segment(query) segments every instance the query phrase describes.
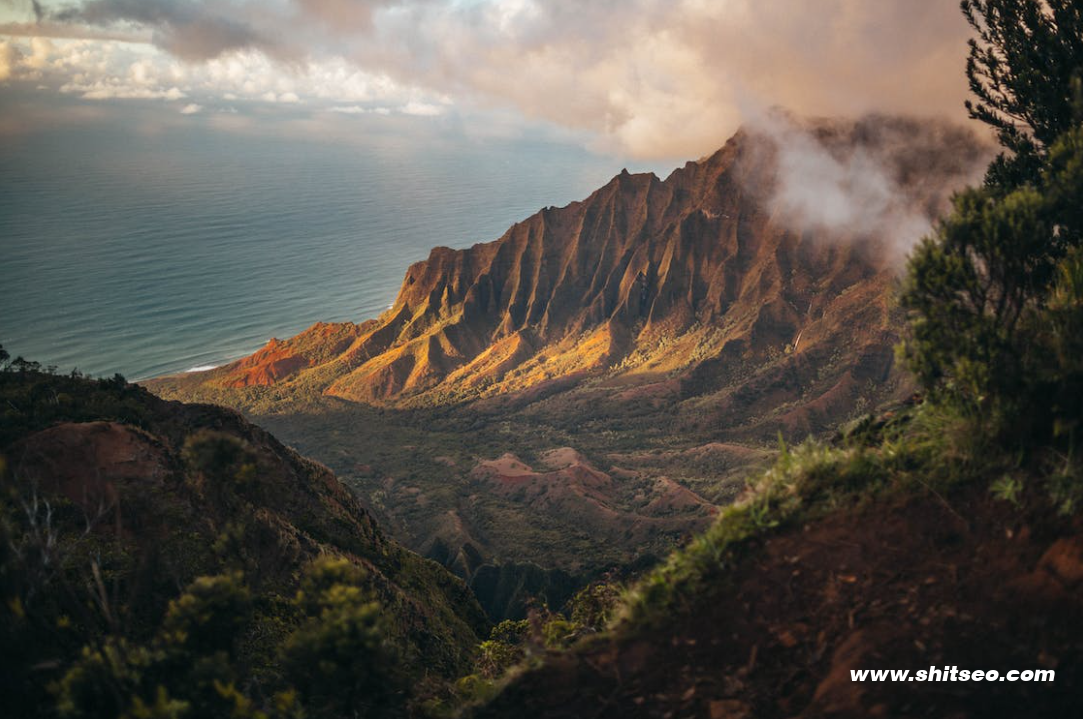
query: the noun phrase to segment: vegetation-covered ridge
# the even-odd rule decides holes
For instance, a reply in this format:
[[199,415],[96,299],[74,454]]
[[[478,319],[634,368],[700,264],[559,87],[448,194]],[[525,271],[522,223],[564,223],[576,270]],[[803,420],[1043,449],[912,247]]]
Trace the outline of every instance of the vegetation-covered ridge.
[[363,712],[391,716],[406,714],[414,698],[467,668],[488,621],[462,580],[387,539],[354,497],[326,468],[300,456],[229,409],[164,401],[118,377],[102,380],[50,374],[28,362],[1,363],[0,498],[1,684],[8,716],[163,717],[351,716]]

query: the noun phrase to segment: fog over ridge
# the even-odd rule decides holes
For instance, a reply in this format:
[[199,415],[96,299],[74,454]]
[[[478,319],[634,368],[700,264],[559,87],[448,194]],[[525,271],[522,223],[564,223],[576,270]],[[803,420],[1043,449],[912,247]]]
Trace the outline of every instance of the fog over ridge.
[[765,181],[769,209],[797,232],[805,229],[824,230],[834,241],[874,243],[885,252],[888,261],[899,266],[915,243],[933,230],[936,220],[949,211],[952,194],[968,185],[979,183],[995,151],[994,145],[964,126],[940,118],[871,114],[855,120],[799,117],[778,110],[758,115],[747,123],[745,131],[763,141],[753,145],[754,153],[770,152],[771,179]]

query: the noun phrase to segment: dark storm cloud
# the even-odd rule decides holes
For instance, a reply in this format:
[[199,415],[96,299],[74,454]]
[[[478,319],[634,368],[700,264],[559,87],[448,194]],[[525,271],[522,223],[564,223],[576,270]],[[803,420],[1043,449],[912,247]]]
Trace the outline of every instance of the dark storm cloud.
[[277,58],[286,59],[294,55],[294,51],[273,34],[257,27],[257,16],[245,17],[254,9],[225,3],[213,5],[175,0],[91,0],[79,6],[65,8],[53,14],[52,18],[60,22],[105,27],[128,23],[153,29],[153,43],[183,60],[198,61],[211,59],[234,50],[257,49]]

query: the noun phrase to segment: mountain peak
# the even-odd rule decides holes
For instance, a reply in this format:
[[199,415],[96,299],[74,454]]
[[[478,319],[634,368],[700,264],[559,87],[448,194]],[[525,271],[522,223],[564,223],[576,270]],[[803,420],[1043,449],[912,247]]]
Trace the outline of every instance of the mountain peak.
[[[435,405],[570,387],[592,377],[631,386],[676,379],[682,393],[717,392],[720,374],[732,373],[739,364],[788,366],[798,382],[819,362],[834,357],[833,382],[816,390],[814,416],[835,414],[856,398],[863,371],[881,376],[891,368],[896,324],[888,297],[894,275],[875,226],[833,227],[816,218],[803,224],[806,198],[787,185],[787,173],[817,177],[815,163],[840,163],[838,192],[852,191],[863,177],[848,175],[850,161],[875,163],[897,194],[889,205],[918,205],[930,218],[969,171],[967,162],[941,160],[942,170],[913,192],[905,180],[914,161],[899,138],[920,137],[920,160],[928,166],[939,158],[980,157],[972,137],[911,121],[873,117],[856,123],[820,122],[804,127],[743,128],[718,151],[674,171],[666,180],[625,170],[583,201],[541,211],[509,228],[499,239],[460,250],[435,246],[426,260],[410,265],[393,306],[377,319],[363,324],[317,325],[288,341],[271,343],[251,357],[184,380],[224,388],[301,382],[330,396],[377,405]],[[731,397],[720,403],[731,410],[742,404]],[[845,200],[827,193],[825,207]],[[805,194],[822,189],[805,183]],[[808,425],[808,412],[794,426]]]

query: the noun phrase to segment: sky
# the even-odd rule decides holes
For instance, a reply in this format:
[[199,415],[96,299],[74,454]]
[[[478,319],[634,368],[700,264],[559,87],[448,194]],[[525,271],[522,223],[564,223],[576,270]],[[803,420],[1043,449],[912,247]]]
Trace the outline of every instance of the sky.
[[547,138],[578,143],[594,151],[645,160],[700,157],[720,147],[738,127],[777,107],[808,116],[856,116],[874,111],[965,120],[967,25],[952,0],[0,0],[0,139],[44,127],[125,119],[147,134],[187,125],[222,131],[348,135],[362,126],[368,132],[408,133],[425,123],[468,135]]

